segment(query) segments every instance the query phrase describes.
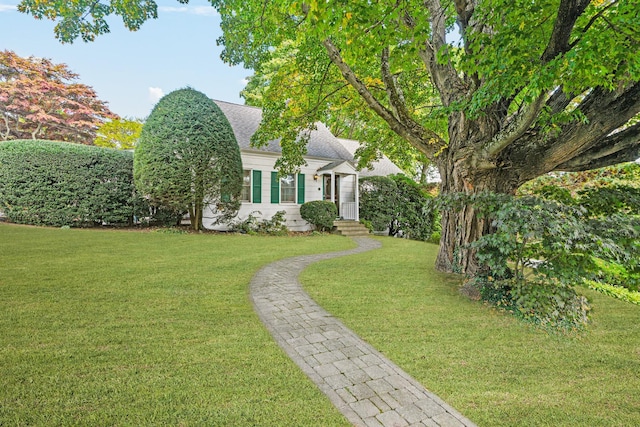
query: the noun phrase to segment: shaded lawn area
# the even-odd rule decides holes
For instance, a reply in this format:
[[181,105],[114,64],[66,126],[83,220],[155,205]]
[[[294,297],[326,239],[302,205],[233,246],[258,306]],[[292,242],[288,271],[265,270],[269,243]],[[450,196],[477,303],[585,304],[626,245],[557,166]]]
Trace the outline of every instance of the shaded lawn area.
[[619,301],[588,290],[581,290],[592,302],[592,323],[587,331],[569,336],[548,333],[458,294],[459,277],[438,273],[433,268],[437,246],[419,242],[386,238],[380,250],[314,264],[303,272],[301,278],[305,288],[316,301],[433,392],[481,426],[640,426],[640,306]]
[[238,235],[189,235],[116,231],[51,229],[0,224],[0,425],[260,425],[264,426],[349,425],[343,417],[276,345],[255,314],[248,298],[248,284],[255,271],[269,262],[294,255],[341,250],[356,246],[348,239],[336,236],[294,237],[253,237]]

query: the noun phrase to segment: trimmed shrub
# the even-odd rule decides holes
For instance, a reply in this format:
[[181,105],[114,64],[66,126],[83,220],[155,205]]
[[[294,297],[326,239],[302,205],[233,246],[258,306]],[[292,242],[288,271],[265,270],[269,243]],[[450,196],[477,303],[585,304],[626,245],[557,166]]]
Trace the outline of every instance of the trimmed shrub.
[[60,142],[33,140],[16,140],[0,143],[0,207],[9,221],[26,224],[57,226],[89,226],[105,224],[131,224],[138,205],[135,201],[132,172],[133,157],[131,152]]
[[240,203],[239,197],[242,187],[242,166],[239,148],[229,122],[216,104],[204,94],[189,88],[174,91],[165,96],[157,103],[143,127],[137,146],[134,161],[135,184],[139,192],[152,203],[174,212],[189,212],[192,228],[199,231],[202,227],[203,208],[211,206],[214,216],[214,223],[226,223],[236,216]]
[[403,175],[397,175],[389,177],[369,177],[360,179],[360,218],[370,222],[374,231],[387,231],[390,236],[401,236],[416,240],[427,241],[431,238],[434,228],[436,211],[432,208],[431,196],[421,189],[419,185]]
[[300,213],[302,218],[314,226],[319,231],[327,231],[333,229],[333,223],[337,216],[337,207],[332,201],[317,200],[319,201],[313,201],[302,204],[300,208]]
[[398,209],[397,217],[393,223],[395,234],[401,233],[412,240],[429,241],[434,230],[436,212],[432,205],[432,197],[428,194],[414,181],[403,175],[395,175],[390,177],[396,183],[398,190],[396,201]]

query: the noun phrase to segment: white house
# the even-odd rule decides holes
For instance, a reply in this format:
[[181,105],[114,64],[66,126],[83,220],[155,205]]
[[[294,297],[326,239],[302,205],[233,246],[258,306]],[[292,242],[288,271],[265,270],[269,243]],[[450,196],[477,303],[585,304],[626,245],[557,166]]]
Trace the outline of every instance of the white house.
[[[278,211],[286,210],[286,226],[293,231],[305,231],[310,229],[310,225],[300,217],[300,205],[306,202],[318,200],[326,200],[334,202],[338,209],[338,216],[344,219],[358,221],[358,179],[360,172],[355,169],[353,161],[353,153],[358,142],[339,139],[333,136],[326,126],[317,122],[317,129],[311,132],[306,154],[304,158],[307,164],[301,167],[300,172],[294,175],[279,176],[274,166],[276,161],[281,155],[281,148],[278,141],[270,141],[267,147],[257,149],[250,146],[251,137],[257,130],[262,118],[262,111],[258,108],[219,101],[215,101],[230,122],[240,148],[244,174],[244,183],[242,193],[242,203],[237,217],[242,219],[257,211],[261,213],[258,217],[270,218]],[[379,175],[386,175],[402,171],[385,157],[379,163]],[[212,225],[212,212],[208,209],[204,211],[203,225],[207,228],[224,228]],[[377,165],[373,171],[364,171],[363,174],[376,174]]]

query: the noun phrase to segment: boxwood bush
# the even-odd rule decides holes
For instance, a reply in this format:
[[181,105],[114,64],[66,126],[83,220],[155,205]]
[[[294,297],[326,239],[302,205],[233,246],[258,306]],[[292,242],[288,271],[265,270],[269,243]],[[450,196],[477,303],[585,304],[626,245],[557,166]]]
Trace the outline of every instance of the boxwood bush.
[[336,204],[330,201],[319,200],[317,201],[313,201],[302,204],[300,208],[300,213],[302,218],[311,224],[315,226],[318,231],[325,231],[333,229],[333,223],[338,214]]
[[0,143],[0,209],[9,221],[26,224],[57,226],[89,226],[103,224],[131,224],[134,216],[133,156],[131,152],[121,151],[105,148],[60,142],[35,140],[15,140]]

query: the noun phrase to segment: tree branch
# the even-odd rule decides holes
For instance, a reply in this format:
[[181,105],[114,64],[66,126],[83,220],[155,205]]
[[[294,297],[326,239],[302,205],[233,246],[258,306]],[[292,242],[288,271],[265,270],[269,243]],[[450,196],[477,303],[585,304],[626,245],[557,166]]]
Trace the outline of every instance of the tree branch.
[[581,41],[582,37],[596,21],[599,18],[610,8],[617,4],[619,0],[614,0],[602,9],[596,14],[592,17],[585,27],[580,31],[580,36],[575,39],[569,46],[572,49]]
[[640,80],[629,84],[625,87],[610,91],[600,87],[595,89],[588,95],[578,107],[593,124],[597,126],[599,122],[608,124],[609,128],[606,132],[606,134],[610,133],[624,125],[640,112]]
[[389,100],[390,105],[397,119],[402,122],[412,121],[406,109],[404,97],[399,87],[398,89],[396,78],[391,74],[389,62],[389,48],[385,47],[382,51],[381,58],[381,74]]
[[392,130],[409,141],[415,147],[424,154],[429,157],[433,158],[435,154],[446,143],[437,134],[420,126],[412,127],[408,123],[403,123],[389,110],[374,97],[363,82],[359,80],[351,68],[344,61],[341,56],[339,51],[330,39],[326,39],[322,42],[331,60],[338,68],[347,82],[354,88],[374,112],[387,122]]
[[[540,135],[536,137],[536,153],[534,154],[524,146],[518,145],[518,150],[522,150],[519,156],[524,159],[532,155],[536,157],[536,172],[543,173],[554,170],[563,165],[565,169],[570,167],[579,170],[590,163],[589,159],[595,160],[596,156],[610,156],[627,146],[632,150],[625,155],[633,155],[633,140],[625,139],[638,130],[638,126],[634,125],[625,130],[619,131],[633,118],[640,113],[640,82],[635,82],[622,90],[614,91],[609,91],[603,88],[595,88],[588,94],[577,108],[582,112],[586,119],[585,123],[572,122],[562,126],[560,133],[553,136]],[[613,152],[607,155],[606,144],[613,144]],[[571,165],[572,159],[576,159],[575,164]],[[624,146],[621,138],[626,141]]]
[[554,115],[563,112],[571,103],[571,102],[576,96],[572,94],[566,94],[561,87],[555,90],[551,95],[546,103],[546,107],[548,107],[551,115]]
[[591,149],[572,159],[559,165],[555,170],[562,171],[582,171],[612,165],[618,163],[632,161],[640,158],[640,122],[619,132],[613,133],[597,142]]
[[445,11],[440,2],[440,0],[428,0],[424,2],[430,12],[431,30],[431,41],[436,52],[446,44],[446,16]]
[[457,16],[458,16],[457,21],[459,25],[462,37],[465,41],[465,47],[467,47],[466,38],[466,30],[469,25],[475,7],[472,1],[464,0],[454,0]]
[[543,108],[545,99],[547,98],[546,94],[542,94],[531,104],[523,111],[511,120],[508,125],[501,130],[491,141],[482,148],[479,158],[483,160],[487,160],[492,159],[524,134],[535,122]]
[[464,84],[458,75],[457,71],[450,62],[443,64],[438,63],[437,55],[440,49],[447,49],[446,40],[446,18],[444,9],[439,0],[425,0],[425,6],[429,9],[432,32],[430,40],[426,41],[424,45],[424,49],[420,49],[418,54],[425,64],[431,75],[431,79],[438,90],[442,101],[445,106],[449,106],[452,102],[461,97],[464,93]]
[[578,18],[582,15],[589,4],[591,0],[561,0],[560,4],[558,8],[558,12],[549,42],[541,58],[544,63],[549,62],[557,56],[570,50],[569,40],[573,29]]

